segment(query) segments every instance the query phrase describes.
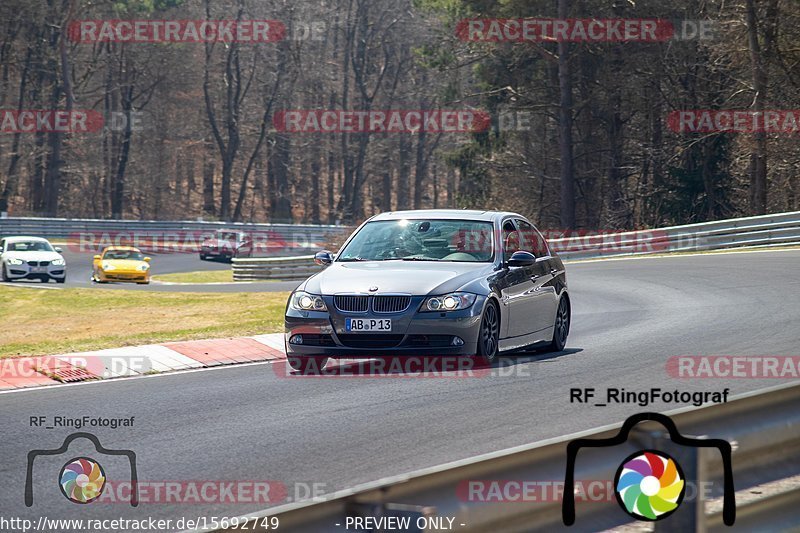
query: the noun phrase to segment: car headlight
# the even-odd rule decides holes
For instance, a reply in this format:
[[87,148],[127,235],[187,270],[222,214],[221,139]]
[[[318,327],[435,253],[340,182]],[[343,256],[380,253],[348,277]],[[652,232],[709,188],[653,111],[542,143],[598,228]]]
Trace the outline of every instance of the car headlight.
[[102,263],[102,269],[106,271],[108,271],[115,270],[115,266],[112,264],[108,263],[104,263],[103,265]]
[[62,258],[59,258],[55,259],[50,263],[54,266],[64,266],[65,264],[65,260]]
[[461,292],[457,292],[439,296],[429,297],[424,300],[420,308],[420,312],[438,312],[458,310],[469,308],[476,301],[476,294]]
[[144,265],[140,265],[139,268],[140,271],[146,271],[151,267],[147,264],[142,264]]
[[296,310],[312,311],[328,311],[325,303],[321,296],[307,293],[303,291],[298,291],[293,293],[290,300],[290,307]]
[[25,263],[26,262],[22,260],[17,258],[10,258],[7,262],[11,265],[21,265]]

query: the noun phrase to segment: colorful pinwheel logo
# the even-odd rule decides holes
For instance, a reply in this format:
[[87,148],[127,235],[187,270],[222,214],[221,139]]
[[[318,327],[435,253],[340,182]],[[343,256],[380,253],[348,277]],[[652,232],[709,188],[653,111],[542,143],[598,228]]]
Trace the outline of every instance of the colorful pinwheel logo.
[[67,462],[61,470],[59,480],[61,491],[70,501],[83,504],[89,503],[97,499],[102,493],[106,482],[105,474],[100,464],[88,457],[79,457]]
[[682,472],[679,465],[669,456],[661,452],[649,450],[636,453],[625,459],[617,471],[614,482],[616,497],[622,508],[631,516],[639,520],[655,521],[663,519],[676,510],[684,497],[685,485]]

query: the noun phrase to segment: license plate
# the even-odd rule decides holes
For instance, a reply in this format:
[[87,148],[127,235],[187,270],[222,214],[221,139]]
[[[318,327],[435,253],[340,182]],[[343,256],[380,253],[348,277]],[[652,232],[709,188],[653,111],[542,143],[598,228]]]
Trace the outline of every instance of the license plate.
[[346,332],[390,332],[392,328],[391,325],[391,319],[348,318],[346,318],[345,325]]
[[47,271],[46,267],[31,267],[31,272],[34,273],[44,273]]

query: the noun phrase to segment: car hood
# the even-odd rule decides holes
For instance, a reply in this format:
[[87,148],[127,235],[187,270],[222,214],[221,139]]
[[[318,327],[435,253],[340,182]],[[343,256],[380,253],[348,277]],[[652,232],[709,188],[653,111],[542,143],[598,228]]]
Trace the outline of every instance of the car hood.
[[41,251],[12,251],[3,253],[3,258],[8,259],[12,258],[27,261],[50,261],[62,258],[61,254],[57,252]]
[[115,269],[124,270],[137,270],[143,265],[147,265],[148,263],[144,261],[137,260],[117,259],[113,259],[111,260],[104,260],[101,262],[101,266],[107,264],[113,265]]
[[[335,262],[324,270],[307,281],[304,290],[317,294],[330,295],[340,293],[402,293],[414,295],[443,294],[461,289],[464,285],[493,271],[493,265],[488,263],[423,262],[375,261],[345,263]],[[376,286],[377,290],[369,291]]]

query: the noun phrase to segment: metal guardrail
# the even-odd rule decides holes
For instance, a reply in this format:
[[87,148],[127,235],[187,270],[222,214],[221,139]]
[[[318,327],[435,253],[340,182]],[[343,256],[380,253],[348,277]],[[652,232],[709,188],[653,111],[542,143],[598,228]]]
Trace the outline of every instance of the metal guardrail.
[[48,218],[7,217],[0,219],[0,236],[21,235],[40,236],[55,240],[80,241],[82,237],[86,237],[86,242],[103,240],[111,244],[117,244],[116,239],[126,239],[130,241],[133,236],[144,241],[148,241],[148,236],[169,240],[181,240],[186,233],[197,235],[210,236],[215,230],[228,230],[246,232],[259,236],[259,242],[266,244],[271,255],[283,255],[317,251],[332,240],[338,240],[350,234],[351,228],[346,226],[274,224],[258,223],[234,223],[203,221],[161,221]]
[[283,280],[287,281],[302,280],[322,270],[322,267],[315,264],[312,256],[295,256],[297,257],[273,258],[256,258],[240,259],[236,258],[232,260],[233,281]]
[[[308,502],[299,502],[272,508],[247,516],[247,528],[263,532],[264,517],[278,517],[281,532],[329,532],[345,530],[347,517],[366,516],[418,516],[453,517],[456,531],[475,532],[493,531],[510,532],[550,531],[563,527],[560,497],[538,501],[490,502],[465,498],[465,483],[492,480],[514,480],[535,482],[564,482],[567,443],[577,438],[605,439],[618,434],[619,424],[497,452],[362,485]],[[790,384],[739,396],[726,403],[700,408],[682,408],[668,413],[683,436],[704,436],[724,439],[732,444],[733,485],[741,497],[743,489],[797,475],[800,469],[800,385]],[[660,424],[644,421],[636,426],[626,444],[609,448],[586,449],[577,455],[575,480],[613,480],[616,468],[625,457],[646,448],[653,448],[670,454],[682,465],[688,481],[696,480],[696,487],[712,488],[711,500],[707,502],[704,490],[696,491],[693,501],[684,501],[672,516],[655,524],[656,531],[724,531],[720,509],[715,500],[721,495],[723,466],[720,454],[704,448],[692,448],[697,452],[686,454],[670,447]],[[799,530],[800,516],[795,510],[800,498],[800,483],[738,503],[736,526],[744,530]],[[576,521],[571,531],[595,531],[632,522],[615,501],[591,502],[576,503]],[[238,526],[216,531],[240,531],[243,521]]]
[[[547,240],[549,244],[565,260],[609,257],[616,256],[715,250],[742,247],[773,247],[800,244],[800,211],[780,214],[734,219],[640,231],[600,234],[589,232],[577,232],[571,237]],[[300,280],[319,271],[313,264],[313,256],[280,259],[233,261],[234,280],[268,280],[273,279]]]
[[[270,253],[261,255],[294,255],[281,259],[264,257],[233,262],[233,276],[235,280],[300,280],[320,270],[313,263],[312,256],[298,257],[297,252],[316,252],[331,240],[343,240],[353,228],[343,226],[233,223],[192,221],[157,221],[24,218],[0,218],[0,235],[27,234],[39,235],[57,239],[65,239],[86,233],[93,233],[118,235],[127,233],[152,234],[178,234],[182,232],[212,232],[218,229],[269,233],[281,246],[269,247]],[[716,250],[740,247],[773,247],[800,244],[800,211],[638,231],[610,233],[575,232],[573,236],[548,240],[551,247],[567,260],[629,255]]]
[[703,251],[725,249],[740,247],[776,247],[800,243],[800,212],[785,213],[742,218],[647,230],[598,235],[588,235],[548,240],[549,244],[565,259],[578,259],[624,255],[642,255],[660,253]]

